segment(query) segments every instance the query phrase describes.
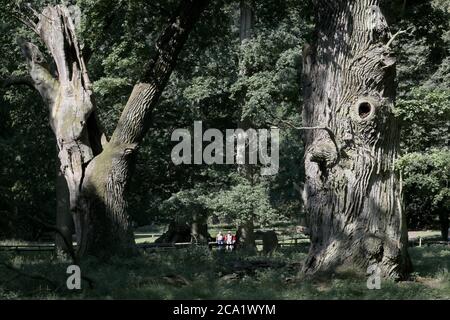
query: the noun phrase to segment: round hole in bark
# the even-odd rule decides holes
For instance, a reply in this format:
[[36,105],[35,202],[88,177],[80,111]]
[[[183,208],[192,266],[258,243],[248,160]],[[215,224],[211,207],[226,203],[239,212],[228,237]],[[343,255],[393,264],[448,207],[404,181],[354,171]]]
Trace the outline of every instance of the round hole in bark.
[[370,114],[372,110],[372,105],[368,102],[361,102],[358,107],[358,114],[361,119],[363,119],[367,118]]

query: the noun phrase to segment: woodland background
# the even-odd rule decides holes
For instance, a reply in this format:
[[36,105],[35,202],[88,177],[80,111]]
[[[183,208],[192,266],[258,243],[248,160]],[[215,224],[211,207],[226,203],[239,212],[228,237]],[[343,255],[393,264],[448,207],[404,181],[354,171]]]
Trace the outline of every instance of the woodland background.
[[[161,100],[153,114],[151,129],[140,151],[130,192],[130,214],[136,226],[152,224],[166,224],[173,220],[189,221],[194,213],[200,212],[208,217],[217,217],[221,221],[237,223],[253,213],[259,225],[275,220],[294,220],[301,224],[303,215],[301,198],[294,184],[302,181],[303,146],[300,132],[288,126],[281,126],[280,169],[276,176],[261,178],[251,183],[238,175],[236,166],[173,165],[169,157],[174,143],[169,140],[175,128],[191,128],[195,120],[202,120],[204,128],[235,128],[241,119],[245,118],[261,129],[283,121],[300,125],[302,97],[301,74],[302,46],[311,39],[312,25],[309,1],[291,1],[267,0],[254,2],[255,22],[252,38],[239,43],[239,4],[232,1],[216,1],[193,31]],[[386,15],[393,31],[408,30],[394,42],[398,63],[397,117],[401,120],[401,157],[396,165],[403,174],[405,207],[410,230],[440,229],[439,217],[447,217],[450,206],[449,172],[450,102],[450,3],[445,0],[393,0]],[[53,222],[56,214],[56,180],[58,164],[55,139],[48,124],[47,110],[38,93],[25,87],[5,86],[0,89],[0,237],[35,240],[43,233],[42,226],[29,216],[34,216]],[[78,32],[90,58],[88,63],[101,123],[110,134],[141,71],[140,62],[153,50],[153,43],[178,1],[161,1],[157,3],[135,0],[75,1],[82,11]],[[26,66],[16,40],[33,36],[6,9],[0,12],[0,78],[26,74]],[[1,0],[2,8],[13,8],[14,2]],[[41,7],[53,1],[34,1],[32,6]]]

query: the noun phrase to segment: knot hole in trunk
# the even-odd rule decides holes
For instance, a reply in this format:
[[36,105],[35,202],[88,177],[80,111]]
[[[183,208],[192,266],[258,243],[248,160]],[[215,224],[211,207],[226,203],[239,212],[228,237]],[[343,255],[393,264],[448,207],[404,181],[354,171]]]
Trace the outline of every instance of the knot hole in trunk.
[[363,102],[359,104],[358,109],[358,114],[361,119],[367,118],[366,117],[370,114],[372,110],[372,106],[370,103],[366,102]]
[[357,123],[366,122],[371,120],[375,117],[376,111],[376,109],[378,105],[377,101],[374,100],[368,97],[366,97],[358,100],[354,106],[352,112],[352,117]]

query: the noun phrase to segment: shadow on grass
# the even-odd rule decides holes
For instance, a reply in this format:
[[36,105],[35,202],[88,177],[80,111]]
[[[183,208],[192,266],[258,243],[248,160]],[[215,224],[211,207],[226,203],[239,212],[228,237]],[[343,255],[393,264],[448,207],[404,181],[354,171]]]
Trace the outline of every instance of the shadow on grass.
[[433,276],[440,272],[447,270],[448,272],[450,269],[450,247],[442,245],[429,245],[431,246],[409,248],[409,250],[414,267],[414,271],[422,276]]
[[[447,270],[450,266],[450,248],[434,247],[412,248],[411,254],[415,267],[417,278],[426,277],[426,281],[413,281],[398,283],[383,279],[381,290],[367,290],[367,276],[350,269],[342,269],[331,275],[310,278],[299,276],[300,267],[307,256],[308,245],[300,245],[280,249],[271,256],[258,254],[248,255],[238,252],[216,252],[203,247],[194,247],[164,252],[143,254],[131,259],[115,258],[104,264],[93,258],[85,259],[81,265],[82,273],[95,281],[94,289],[88,289],[87,284],[83,282],[81,291],[71,291],[65,288],[66,269],[70,262],[40,255],[0,255],[0,259],[16,266],[25,272],[42,274],[61,284],[62,289],[56,292],[44,288],[43,283],[9,273],[3,278],[4,271],[0,265],[0,299],[32,298],[93,299],[243,299],[421,299],[450,298],[449,279]],[[10,279],[6,283],[2,279]]]

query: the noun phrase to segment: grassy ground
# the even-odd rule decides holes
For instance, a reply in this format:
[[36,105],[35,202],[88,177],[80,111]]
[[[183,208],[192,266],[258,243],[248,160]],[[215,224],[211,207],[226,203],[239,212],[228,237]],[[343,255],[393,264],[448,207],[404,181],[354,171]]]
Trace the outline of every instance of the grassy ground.
[[[199,247],[154,253],[147,253],[135,258],[126,260],[114,259],[107,264],[91,259],[84,261],[81,266],[82,274],[95,281],[91,290],[84,280],[81,291],[69,291],[65,285],[67,275],[66,269],[70,262],[64,259],[52,257],[48,254],[26,253],[0,253],[0,299],[28,298],[73,299],[88,298],[111,299],[353,299],[450,299],[450,248],[443,246],[416,247],[410,249],[415,269],[411,281],[397,283],[387,280],[382,281],[380,290],[368,290],[366,286],[366,277],[350,270],[341,270],[328,279],[323,278],[307,279],[298,276],[298,271],[306,256],[307,244],[281,249],[270,257],[259,255],[245,255],[235,252],[231,253],[212,251]],[[16,270],[7,269],[5,265],[12,266]]]
[[441,232],[440,231],[432,230],[427,230],[425,231],[410,231],[408,232],[408,236],[409,240],[417,240],[418,238],[427,239],[432,239],[436,238],[440,240],[441,234]]

